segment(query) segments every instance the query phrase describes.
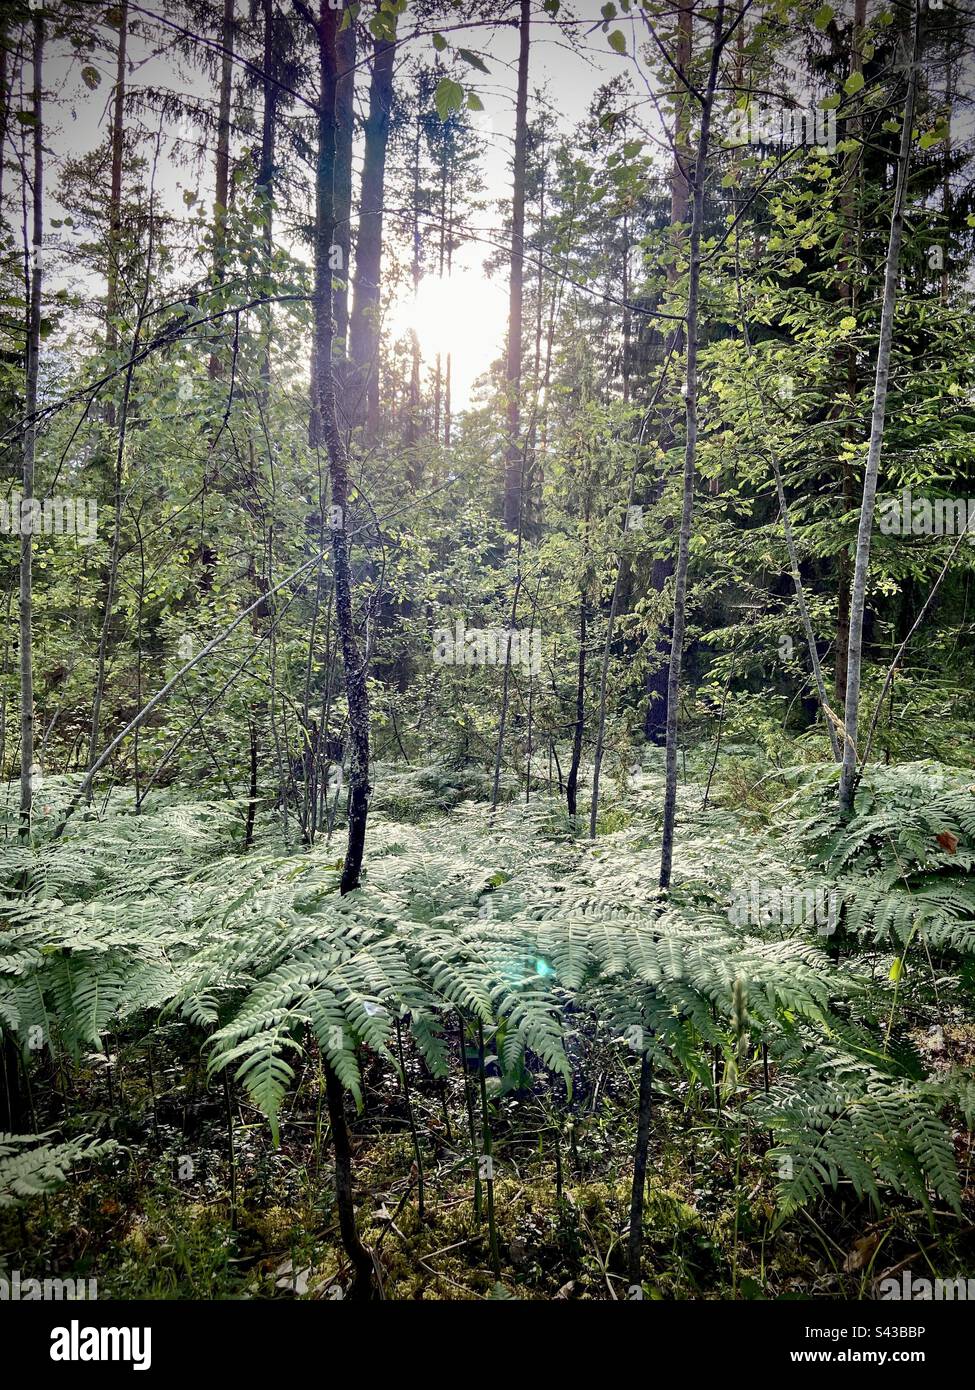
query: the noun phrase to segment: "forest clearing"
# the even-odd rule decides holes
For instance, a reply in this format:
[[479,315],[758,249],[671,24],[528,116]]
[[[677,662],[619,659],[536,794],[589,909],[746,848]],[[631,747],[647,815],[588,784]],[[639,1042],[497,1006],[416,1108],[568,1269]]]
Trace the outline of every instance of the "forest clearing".
[[[315,1304],[507,1301],[802,1304],[902,1305],[975,1299],[975,791],[973,15],[949,0],[716,0],[247,0],[6,0],[0,7],[0,123],[3,646],[0,661],[0,1301],[49,1303],[162,1301]],[[80,1360],[79,1335],[60,1328],[51,1359]]]

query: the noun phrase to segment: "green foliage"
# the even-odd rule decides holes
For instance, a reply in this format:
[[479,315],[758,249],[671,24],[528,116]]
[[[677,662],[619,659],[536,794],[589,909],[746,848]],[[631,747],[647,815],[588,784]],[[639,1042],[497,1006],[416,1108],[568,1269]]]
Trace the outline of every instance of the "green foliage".
[[79,1163],[98,1160],[109,1156],[118,1146],[112,1141],[97,1141],[86,1136],[52,1142],[54,1131],[39,1134],[19,1135],[0,1133],[0,1208],[13,1206],[33,1197],[53,1192],[67,1180],[70,1170]]
[[[728,911],[740,879],[742,824],[731,811],[701,809],[678,840],[673,892],[665,901],[656,890],[644,800],[655,801],[656,776],[634,790],[626,827],[587,845],[573,839],[546,801],[489,813],[481,802],[462,802],[447,816],[373,823],[367,877],[356,893],[340,897],[333,852],[325,843],[295,855],[270,847],[226,852],[235,814],[205,803],[166,806],[150,817],[132,817],[122,805],[100,822],[77,820],[58,844],[5,850],[2,866],[7,882],[27,885],[8,898],[10,925],[0,944],[0,1017],[18,1040],[77,1055],[122,1029],[150,1035],[157,1019],[182,1019],[203,1030],[210,1071],[230,1069],[277,1132],[301,1054],[316,1047],[358,1102],[364,1054],[387,1057],[396,1020],[404,1021],[432,1074],[446,1074],[446,1036],[457,1013],[494,1038],[503,1092],[540,1068],[574,1087],[571,1040],[577,1013],[589,1018],[623,1063],[647,1050],[660,1074],[707,1087],[715,1050],[723,1059],[725,1094],[746,1099],[742,1122],[773,1132],[783,1167],[782,1216],[843,1181],[878,1203],[887,1191],[959,1202],[958,1181],[942,1114],[973,1105],[970,1093],[923,1083],[902,1029],[890,1030],[899,983],[877,975],[870,962],[879,943],[890,941],[902,955],[922,930],[929,950],[971,951],[975,936],[969,889],[951,861],[967,866],[964,843],[948,856],[933,838],[936,832],[972,833],[971,794],[962,784],[933,789],[929,768],[875,769],[864,788],[862,815],[838,832],[816,805],[832,781],[828,768],[793,773],[775,817],[784,828],[752,860],[751,871],[785,887],[837,870],[847,906],[843,940],[863,941],[863,953],[838,962],[813,924],[795,927],[741,921]],[[778,1077],[769,1094],[748,1099],[758,1043],[769,1049]],[[913,918],[889,868],[911,862]],[[420,788],[428,774],[400,774]]]

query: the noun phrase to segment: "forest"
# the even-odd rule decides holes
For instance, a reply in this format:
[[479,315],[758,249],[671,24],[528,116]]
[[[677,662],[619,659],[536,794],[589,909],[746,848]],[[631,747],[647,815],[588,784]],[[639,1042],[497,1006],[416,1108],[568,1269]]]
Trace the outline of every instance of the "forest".
[[498,1301],[890,1304],[975,1299],[975,255],[975,9],[948,0],[2,0],[0,21],[0,1297],[16,1300],[333,1303]]

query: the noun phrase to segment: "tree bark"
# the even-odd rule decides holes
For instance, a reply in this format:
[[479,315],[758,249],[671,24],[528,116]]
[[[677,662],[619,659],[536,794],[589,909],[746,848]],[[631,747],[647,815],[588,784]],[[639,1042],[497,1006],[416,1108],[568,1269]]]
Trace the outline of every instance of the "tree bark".
[[342,894],[359,886],[364,847],[369,795],[369,709],[365,661],[358,649],[352,614],[352,582],[347,525],[350,484],[345,442],[338,423],[331,358],[333,338],[333,293],[330,251],[335,231],[333,193],[336,154],[337,14],[326,2],[321,7],[320,36],[322,87],[316,191],[314,334],[311,380],[310,440],[313,447],[325,447],[328,456],[332,506],[336,509],[332,537],[336,619],[342,651],[349,719],[350,749],[348,840],[341,881]]
[[337,34],[336,151],[334,182],[334,213],[335,219],[334,242],[339,254],[338,283],[333,292],[336,355],[343,361],[348,354],[349,310],[349,271],[351,255],[352,175],[354,125],[354,93],[356,58],[356,22],[351,21]]
[[119,38],[117,48],[116,77],[111,134],[111,156],[106,311],[106,343],[113,352],[119,343],[115,320],[118,310],[119,261],[121,250],[121,214],[124,143],[124,113],[128,8],[128,0],[122,0],[119,12]]
[[[690,99],[688,92],[680,92],[675,117],[670,181],[671,201],[669,231],[672,258],[667,268],[667,283],[672,291],[678,277],[677,257],[684,234],[689,205],[688,167],[692,156],[689,141]],[[646,682],[647,706],[644,728],[648,741],[658,745],[666,741],[669,646],[663,634],[656,645],[657,665],[649,674]],[[691,0],[682,0],[679,6],[675,61],[678,72],[687,78],[690,69],[693,35],[693,9]],[[673,556],[668,554],[653,561],[650,583],[656,593],[661,594],[673,573]],[[678,323],[664,340],[664,355],[683,349],[683,328]],[[672,423],[668,415],[661,432],[660,445],[665,452],[673,446]],[[667,480],[666,473],[657,481],[655,502],[662,500]],[[670,522],[664,522],[665,532],[670,533]]]
[[628,1238],[628,1272],[631,1286],[639,1286],[642,1278],[642,1232],[650,1131],[653,1071],[649,1055],[644,1051],[641,1061],[638,1108],[637,1137],[631,1193],[630,1222]]
[[567,811],[574,819],[577,813],[577,793],[579,772],[581,763],[584,737],[585,703],[587,625],[587,612],[588,600],[584,581],[580,594],[579,625],[579,651],[577,671],[576,711],[571,762],[566,785]]
[[505,528],[511,532],[518,531],[522,512],[522,497],[524,454],[519,441],[522,361],[523,270],[528,126],[527,116],[530,43],[530,0],[520,0],[519,53],[516,100],[508,332],[506,371],[507,439],[506,447],[503,510]]
[[[221,43],[222,53],[218,111],[218,127],[215,166],[215,189],[213,231],[213,275],[215,284],[221,284],[225,277],[227,214],[229,194],[230,144],[230,121],[232,98],[234,0],[224,0],[221,28]],[[219,377],[221,370],[220,356],[214,351],[209,360],[209,373],[211,377]]]
[[[275,75],[274,32],[274,0],[262,0],[263,26],[263,96],[262,133],[257,184],[262,203],[262,233],[265,273],[270,275],[273,241],[273,217],[274,171],[276,136],[276,109],[278,89],[273,79]],[[270,369],[272,322],[271,306],[266,305],[263,313],[265,339],[261,367],[262,390],[265,395],[270,381]]]
[[901,244],[911,151],[912,131],[917,80],[918,12],[915,4],[912,20],[911,53],[886,262],[869,447],[863,487],[850,609],[850,624],[845,701],[843,762],[839,790],[838,807],[841,818],[848,819],[852,814],[856,778],[858,725],[865,602],[879,465],[883,439]]
[[374,437],[379,424],[379,379],[378,375],[380,298],[385,170],[393,92],[393,69],[396,43],[383,39],[374,41],[368,112],[365,124],[359,219],[350,325],[350,353],[353,367],[349,383],[351,423],[366,425],[367,434]]
[[[351,753],[348,845],[341,882],[342,894],[358,886],[368,805],[369,719],[364,662],[360,659],[352,623],[350,564],[346,526],[349,484],[344,441],[338,426],[331,358],[333,335],[333,294],[330,250],[335,232],[333,196],[336,158],[337,12],[321,0],[319,35],[321,86],[316,194],[314,333],[311,381],[311,442],[316,448],[324,444],[328,454],[333,506],[341,508],[332,536],[336,613],[342,649],[349,711]],[[373,1262],[358,1233],[355,1218],[351,1149],[346,1125],[344,1091],[340,1080],[327,1059],[323,1059],[327,1102],[335,1155],[335,1191],[342,1243],[353,1267],[352,1298],[371,1298]]]
[[[860,215],[860,204],[857,198],[856,170],[862,166],[862,149],[848,155],[842,206],[844,229],[842,241],[844,278],[840,285],[840,297],[849,313],[855,311],[856,293],[855,278],[857,269],[853,232]],[[835,639],[834,699],[837,714],[842,721],[847,677],[847,662],[850,624],[851,568],[849,550],[844,546],[837,556],[837,619]],[[850,49],[850,75],[863,72],[862,47],[866,22],[866,0],[854,0]],[[857,350],[850,346],[845,349],[848,407],[851,423],[858,389]],[[845,513],[852,512],[854,503],[853,469],[845,459],[842,464],[842,493]],[[862,120],[855,119],[851,122],[853,138],[862,138]],[[859,227],[854,241],[859,244]]]
[[345,1117],[345,1099],[342,1084],[328,1061],[322,1058],[326,1084],[326,1099],[334,1150],[336,1207],[338,1212],[341,1241],[353,1267],[353,1277],[349,1298],[359,1301],[366,1301],[372,1297],[373,1273],[372,1256],[359,1237],[355,1217],[351,1148]]
[[23,505],[33,499],[37,426],[36,419],[40,344],[43,244],[43,56],[45,31],[40,9],[34,11],[33,32],[33,119],[32,251],[29,286],[25,397],[25,424],[22,443],[22,500],[19,573],[20,683],[21,708],[20,717],[20,835],[29,837],[32,806],[32,768],[34,757],[34,711],[32,629],[32,532],[29,523],[25,530]]
[[667,692],[665,782],[659,887],[665,890],[670,886],[672,865],[677,785],[677,764],[678,706],[686,616],[689,557],[692,524],[698,429],[697,406],[698,384],[698,315],[701,269],[701,243],[704,219],[704,201],[711,120],[721,51],[724,0],[719,0],[714,23],[708,84],[703,97],[699,140],[691,182],[693,192],[690,240],[690,261],[686,319],[686,426],[681,523],[675,577],[675,593]]

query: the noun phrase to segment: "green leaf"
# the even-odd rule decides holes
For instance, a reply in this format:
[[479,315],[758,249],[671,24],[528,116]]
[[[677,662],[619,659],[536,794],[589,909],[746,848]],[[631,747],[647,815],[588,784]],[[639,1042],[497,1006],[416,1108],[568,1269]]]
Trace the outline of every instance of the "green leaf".
[[626,40],[625,36],[621,30],[614,30],[608,36],[608,41],[612,49],[621,55],[626,53]]
[[850,74],[844,83],[844,91],[849,96],[853,96],[863,88],[865,80],[862,72],[857,71]]
[[434,94],[434,101],[436,109],[441,121],[446,121],[451,115],[456,113],[461,109],[464,98],[464,89],[459,83],[445,76],[438,84]]
[[467,97],[467,106],[469,110],[476,111],[484,111],[484,106],[482,100],[474,91],[469,91]]
[[824,4],[821,8],[814,13],[813,17],[816,28],[822,32],[826,29],[835,12],[830,5]]
[[889,977],[891,981],[896,982],[900,980],[903,970],[903,962],[901,957],[895,957],[891,965],[889,972]]
[[465,48],[459,48],[458,53],[461,58],[471,66],[480,71],[487,74],[489,70],[479,55]]
[[93,90],[99,86],[101,82],[101,74],[93,65],[84,65],[81,70],[81,77],[85,84],[89,89]]
[[443,52],[447,47],[447,41],[439,31],[433,33],[432,38],[433,46],[437,52]]

